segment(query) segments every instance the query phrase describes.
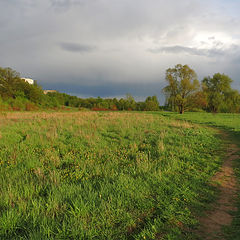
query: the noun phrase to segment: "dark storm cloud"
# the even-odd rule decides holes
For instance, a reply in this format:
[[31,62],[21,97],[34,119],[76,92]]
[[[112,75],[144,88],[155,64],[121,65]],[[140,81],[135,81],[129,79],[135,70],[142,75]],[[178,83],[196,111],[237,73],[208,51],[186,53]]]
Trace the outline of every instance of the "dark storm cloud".
[[[164,85],[159,82],[137,83],[123,83],[105,82],[97,83],[92,86],[86,83],[88,82],[86,79],[85,83],[78,84],[74,84],[60,83],[56,86],[55,84],[49,83],[44,83],[43,86],[46,89],[54,89],[63,92],[69,93],[80,96],[89,97],[96,97],[100,96],[105,98],[110,97],[116,96],[125,97],[126,93],[130,93],[135,96],[140,100],[145,100],[145,96],[151,96],[155,95],[159,96]],[[160,97],[161,104],[164,104],[164,99]]]
[[91,52],[97,49],[95,46],[88,45],[84,44],[75,43],[63,42],[64,43],[60,43],[60,46],[63,50],[73,52],[79,52],[83,53],[87,52]]

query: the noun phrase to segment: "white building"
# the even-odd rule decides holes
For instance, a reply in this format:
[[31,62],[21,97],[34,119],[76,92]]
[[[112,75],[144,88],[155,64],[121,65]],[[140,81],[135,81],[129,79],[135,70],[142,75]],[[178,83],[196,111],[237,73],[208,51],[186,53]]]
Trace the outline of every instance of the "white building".
[[22,78],[24,81],[30,84],[34,84],[34,80],[29,78]]

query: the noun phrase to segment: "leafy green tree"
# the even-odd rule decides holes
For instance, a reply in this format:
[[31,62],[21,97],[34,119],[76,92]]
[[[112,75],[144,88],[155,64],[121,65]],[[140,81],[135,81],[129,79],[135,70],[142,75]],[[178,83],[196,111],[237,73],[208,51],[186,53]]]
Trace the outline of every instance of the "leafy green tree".
[[240,112],[240,95],[238,91],[236,90],[231,90],[225,93],[225,100],[224,102],[226,107],[224,110],[222,107],[221,111],[223,112],[227,112],[238,113]]
[[143,110],[150,111],[158,111],[159,109],[159,104],[158,100],[156,96],[152,96],[151,98],[150,96],[146,98],[145,103],[145,109]]
[[226,109],[227,105],[226,106],[226,101],[230,102],[231,97],[234,102],[236,97],[233,96],[237,94],[231,88],[231,84],[233,81],[231,78],[224,74],[217,73],[212,76],[214,77],[205,77],[202,82],[204,91],[206,92],[207,96],[207,102],[208,110],[215,113],[220,111],[222,107]]
[[128,110],[135,110],[136,108],[136,104],[135,100],[132,95],[128,93],[129,94],[126,94],[125,109]]
[[168,84],[163,90],[166,96],[167,103],[172,109],[173,110],[178,110],[179,114],[183,114],[186,108],[189,103],[192,93],[193,95],[199,88],[199,83],[197,79],[197,76],[194,70],[192,69],[187,65],[185,65],[177,64],[174,68],[170,68],[166,70],[166,76],[165,78]]
[[1,68],[0,66],[0,95],[1,95],[3,99],[10,98],[15,98],[16,96],[16,92],[19,92],[19,90],[17,87],[21,82],[20,74],[10,68]]
[[44,95],[42,90],[41,87],[36,84],[36,83],[32,85],[26,82],[22,79],[20,78],[20,74],[10,68],[0,68],[0,93],[3,99],[10,99],[10,98],[14,99],[18,98],[17,102],[16,100],[17,105],[21,106],[21,110],[23,107],[24,99],[24,98],[29,100],[34,103],[38,104],[42,104],[43,103]]
[[146,103],[144,102],[137,102],[136,105],[136,110],[139,111],[144,111],[146,107]]
[[126,100],[122,98],[117,102],[117,108],[120,110],[125,110],[125,104]]
[[43,91],[40,86],[36,85],[32,85],[27,83],[25,83],[25,88],[24,92],[26,96],[30,101],[35,103],[38,104],[42,104],[44,100],[44,96],[45,98]]
[[198,91],[194,93],[189,97],[188,110],[193,111],[201,111],[206,110],[207,104],[207,96],[205,92],[201,90]]

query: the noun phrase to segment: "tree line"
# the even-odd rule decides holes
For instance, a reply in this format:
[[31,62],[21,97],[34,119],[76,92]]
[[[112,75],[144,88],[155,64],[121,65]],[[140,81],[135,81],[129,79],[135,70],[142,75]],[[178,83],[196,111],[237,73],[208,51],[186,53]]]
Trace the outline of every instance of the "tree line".
[[166,70],[166,81],[168,85],[162,89],[166,97],[166,105],[168,109],[174,111],[178,111],[181,115],[187,110],[194,110],[199,111],[201,110],[215,113],[220,112],[225,112],[240,113],[240,96],[239,91],[235,90],[231,88],[231,84],[233,81],[230,77],[224,74],[217,73],[212,76],[205,77],[201,82],[198,81],[197,76],[194,70],[187,65],[177,64],[174,68],[170,68]]
[[40,85],[35,82],[33,85],[26,82],[21,78],[19,73],[10,68],[0,68],[0,110],[15,110],[19,111],[24,110],[53,109],[57,109],[69,107],[81,109],[89,109],[99,111],[116,110],[123,111],[121,110],[148,111],[157,111],[161,109],[172,111],[177,111],[182,114],[186,111],[205,111],[217,113],[218,112],[227,112],[240,113],[240,95],[238,91],[231,88],[231,83],[234,81],[225,74],[216,73],[211,77],[205,77],[200,83],[197,77],[196,72],[187,65],[178,64],[173,68],[167,68],[165,78],[168,85],[162,89],[166,99],[165,106],[159,108],[159,103],[156,96],[149,96],[143,101],[136,101],[131,94],[126,94],[125,98],[118,99],[114,98],[81,98],[58,92],[50,92],[45,95]]
[[159,104],[158,100],[156,96],[151,96],[147,97],[145,101],[141,102],[136,102],[131,94],[126,94],[126,97],[121,99],[111,98],[104,99],[100,97],[94,98],[81,98],[63,93],[57,92],[50,92],[45,95],[40,85],[39,86],[36,82],[32,85],[26,82],[21,78],[19,73],[10,68],[0,68],[0,110],[15,110],[19,111],[24,110],[51,109],[59,109],[65,107],[70,107],[82,109],[89,109],[102,111],[113,110],[125,110],[148,111],[155,111],[159,110]]

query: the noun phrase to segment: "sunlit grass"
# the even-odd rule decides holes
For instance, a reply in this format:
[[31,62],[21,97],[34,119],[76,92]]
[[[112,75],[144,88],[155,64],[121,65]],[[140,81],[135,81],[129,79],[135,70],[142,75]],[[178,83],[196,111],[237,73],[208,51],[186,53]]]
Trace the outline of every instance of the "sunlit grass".
[[183,121],[170,120],[162,116],[137,113],[106,113],[85,112],[81,113],[9,113],[1,116],[0,131],[0,239],[159,239],[192,239],[192,229],[197,225],[196,215],[214,195],[213,189],[207,184],[210,178],[218,168],[220,161],[215,152],[220,148],[220,141],[215,137],[216,131]]
[[212,126],[225,128],[228,130],[234,131],[236,132],[240,132],[240,114],[226,113],[217,113],[217,114],[201,112],[202,113],[196,112],[187,112],[183,114],[174,113],[170,112],[159,112],[155,114],[159,114],[165,116],[172,117],[176,119],[186,120],[194,122]]
[[[212,126],[228,132],[229,137],[228,141],[232,144],[236,144],[240,147],[240,114],[224,113],[213,114],[211,113],[195,113],[189,112],[182,115],[176,113],[164,112],[159,115],[169,117],[172,119],[177,119],[186,120],[197,123]],[[238,193],[236,200],[234,195],[233,197],[235,200],[238,211],[233,214],[234,218],[230,227],[225,227],[224,231],[226,234],[225,238],[231,240],[235,239],[236,240],[240,239],[240,196]],[[234,161],[234,168],[235,174],[238,179],[239,186],[240,184],[240,157]],[[240,156],[240,152],[236,153]]]

